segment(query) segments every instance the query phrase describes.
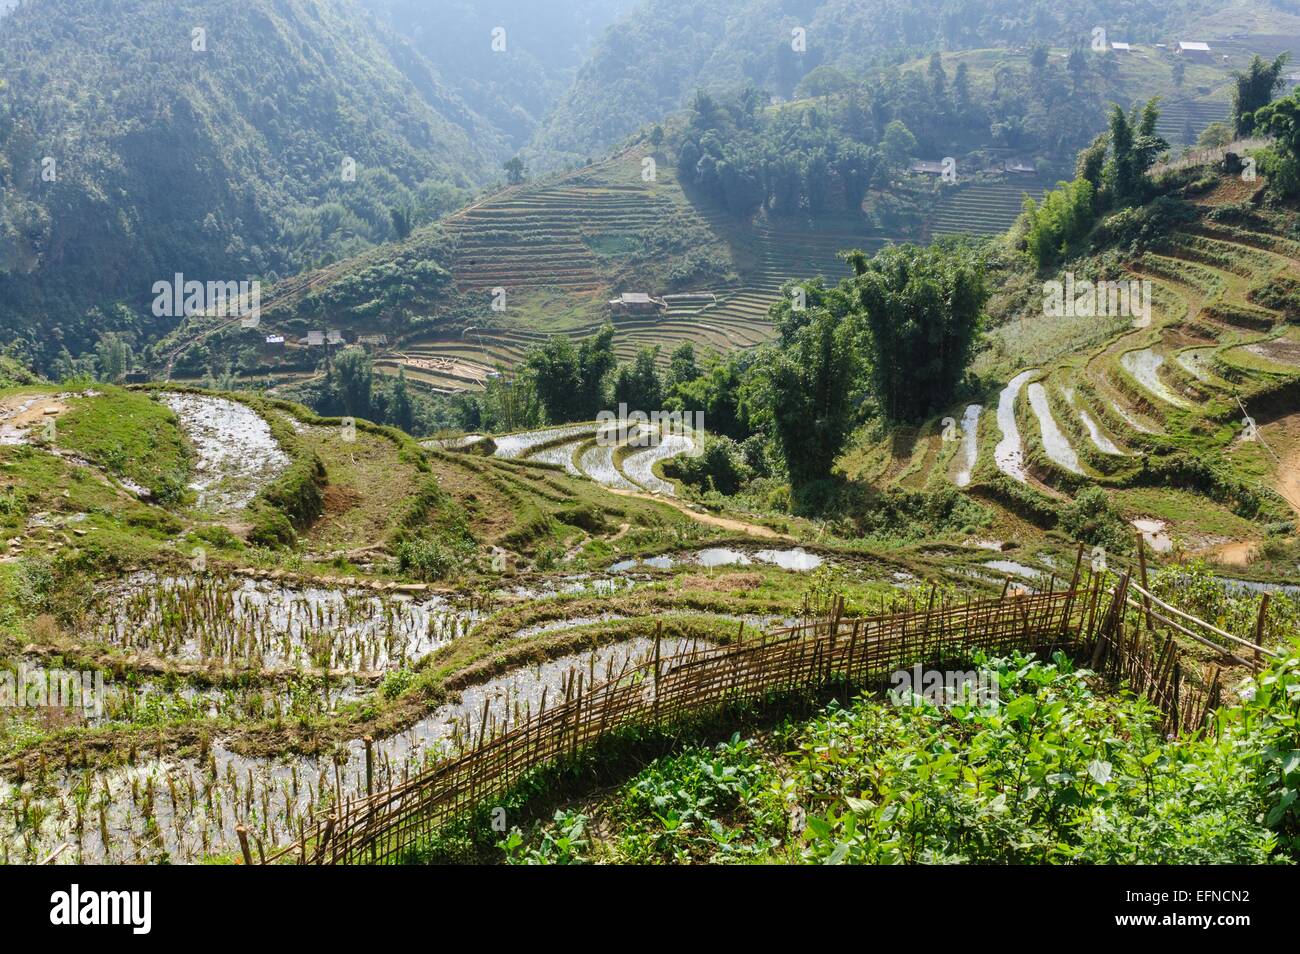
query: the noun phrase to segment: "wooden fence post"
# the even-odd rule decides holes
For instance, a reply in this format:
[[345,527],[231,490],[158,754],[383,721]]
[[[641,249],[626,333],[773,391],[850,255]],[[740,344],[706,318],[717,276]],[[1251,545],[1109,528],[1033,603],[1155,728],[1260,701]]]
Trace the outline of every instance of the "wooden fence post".
[[249,846],[247,828],[242,824],[238,824],[235,829],[239,842],[245,866],[252,866],[253,863]]
[[372,736],[368,735],[363,737],[365,749],[365,759],[366,789],[368,797],[374,795],[373,762],[373,749],[374,741]]
[[[1265,638],[1266,618],[1271,594],[1265,592],[1262,597],[1255,628],[1254,641],[1257,647],[1262,646]],[[1263,662],[1260,649],[1256,648],[1254,652],[1254,661],[1256,670],[1262,670]]]
[[[1145,540],[1140,531],[1137,535],[1140,574],[1143,591],[1150,592],[1148,578],[1145,551]],[[1143,599],[1146,627],[1149,632],[1154,628],[1151,617],[1151,605],[1149,597],[1144,594]]]
[[659,723],[659,704],[661,669],[661,643],[663,624],[660,620],[656,626],[654,649],[654,686],[652,712],[652,718],[656,728]]

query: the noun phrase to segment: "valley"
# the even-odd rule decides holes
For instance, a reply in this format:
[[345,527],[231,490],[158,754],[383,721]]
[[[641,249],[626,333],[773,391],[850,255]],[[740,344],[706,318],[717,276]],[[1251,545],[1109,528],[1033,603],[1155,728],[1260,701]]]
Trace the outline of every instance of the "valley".
[[[1281,1],[1188,2],[1172,10],[1118,0],[1025,12],[1007,0],[927,11],[906,0],[854,3],[733,0],[707,10],[674,0],[408,4],[405,0],[254,0],[237,13],[206,0],[26,0],[0,19],[0,866],[270,866],[292,877],[337,865],[766,864],[1055,865],[1290,865],[1300,861],[1300,162],[1300,19]],[[47,152],[64,178],[39,177]]]

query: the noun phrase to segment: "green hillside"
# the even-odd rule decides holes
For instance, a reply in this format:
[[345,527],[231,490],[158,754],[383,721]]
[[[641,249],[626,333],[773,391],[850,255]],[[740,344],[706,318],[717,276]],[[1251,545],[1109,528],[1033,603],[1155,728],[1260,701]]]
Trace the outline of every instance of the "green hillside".
[[[1090,4],[1087,8],[1044,7],[1029,19],[1017,3],[989,0],[945,11],[922,10],[904,2],[829,0],[796,5],[773,0],[730,0],[703,8],[675,0],[653,0],[629,14],[596,46],[574,85],[537,137],[538,148],[581,156],[613,145],[643,125],[686,107],[696,88],[730,89],[752,83],[783,97],[795,95],[802,80],[824,66],[852,75],[942,49],[1023,48],[1036,41],[1053,46],[1087,46],[1094,26],[1107,23],[1112,38],[1143,42],[1165,41],[1179,24],[1214,11],[1211,4],[1192,2],[1157,7],[1115,3]],[[805,52],[794,51],[792,29],[804,29]],[[1282,32],[1271,25],[1283,17],[1260,17],[1267,33]],[[1246,31],[1240,23],[1219,36]]]
[[352,0],[279,3],[257,1],[238,12],[206,0],[122,0],[93,4],[43,0],[15,10],[0,31],[0,64],[8,82],[0,90],[0,180],[6,195],[0,227],[0,325],[46,368],[65,348],[75,356],[91,349],[102,331],[121,330],[138,336],[137,348],[175,323],[150,314],[154,283],[180,273],[198,281],[272,279],[392,237],[391,209],[408,206],[426,221],[460,204],[500,160],[504,150],[497,134],[443,86],[432,105],[385,56],[381,28],[360,29]]
[[[1300,10],[1286,0],[1024,3],[891,0],[259,0],[29,0],[0,3],[0,865],[172,866],[857,864],[927,866],[952,894],[972,879],[954,866],[1240,865],[1216,892],[1255,891],[1246,868],[1300,864],[1300,98],[1283,53],[1300,53]],[[1085,926],[1140,909],[1200,927],[1227,910],[1266,923],[1270,898],[1155,905],[1149,877],[1077,893]],[[154,315],[153,298],[177,276],[199,282],[195,306]],[[85,891],[87,923],[153,896]],[[1060,920],[1058,884],[1041,877],[1019,906]],[[159,913],[182,911],[158,888]]]

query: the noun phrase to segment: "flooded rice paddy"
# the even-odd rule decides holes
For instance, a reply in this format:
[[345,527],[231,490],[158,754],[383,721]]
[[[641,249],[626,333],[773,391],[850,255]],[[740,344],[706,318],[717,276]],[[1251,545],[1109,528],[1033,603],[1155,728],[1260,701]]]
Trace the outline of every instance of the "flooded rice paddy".
[[92,615],[88,635],[112,645],[151,652],[170,659],[272,668],[309,668],[362,672],[392,669],[417,659],[467,631],[478,617],[477,611],[455,607],[444,597],[290,585],[282,582],[210,575],[162,576],[147,572],[134,575],[106,592],[103,609]]
[[[237,825],[246,825],[254,845],[268,849],[295,841],[303,824],[338,802],[366,792],[365,743],[358,738],[325,755],[270,758],[242,756],[217,741],[198,757],[183,759],[159,758],[138,752],[135,762],[106,772],[54,766],[23,780],[0,782],[0,863],[53,861],[59,863],[196,863],[210,856],[238,854]],[[373,743],[374,787],[381,788],[405,779],[450,752],[455,740],[469,738],[486,725],[489,731],[517,723],[564,698],[566,684],[580,675],[584,685],[599,683],[648,662],[655,646],[652,639],[635,639],[522,667],[463,690],[457,700],[439,706],[405,730]],[[660,648],[664,656],[707,644],[684,640],[664,640]]]
[[217,514],[234,513],[246,507],[264,486],[289,467],[290,461],[273,436],[267,422],[251,408],[239,402],[224,398],[168,391],[162,398],[177,416],[197,455],[190,486],[198,494],[198,508]]
[[1153,395],[1166,403],[1183,408],[1192,407],[1190,402],[1174,392],[1160,377],[1158,372],[1164,363],[1164,357],[1148,347],[1142,350],[1127,352],[1120,356],[1121,366],[1133,376],[1141,386]]
[[961,425],[962,437],[957,453],[957,469],[953,479],[958,488],[970,485],[973,470],[977,462],[978,450],[978,422],[984,407],[977,404],[967,405],[963,415]]
[[1054,463],[1076,474],[1083,474],[1077,455],[1065,435],[1058,426],[1052,414],[1045,389],[1041,383],[1036,382],[1028,386],[1028,395],[1031,407],[1038,421],[1045,452]]
[[1028,474],[1025,465],[1022,441],[1016,418],[1016,403],[1020,392],[1036,371],[1030,370],[1022,372],[1012,379],[1000,394],[997,412],[997,421],[1002,437],[995,449],[995,462],[999,470],[1016,480],[1022,482],[1028,482]]

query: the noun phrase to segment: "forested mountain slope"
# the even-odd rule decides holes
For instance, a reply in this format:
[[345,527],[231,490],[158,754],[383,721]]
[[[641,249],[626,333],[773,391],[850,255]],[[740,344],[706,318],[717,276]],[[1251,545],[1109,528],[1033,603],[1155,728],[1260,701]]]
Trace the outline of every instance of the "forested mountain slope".
[[[513,148],[525,146],[552,107],[566,94],[578,70],[607,26],[635,5],[636,0],[445,0],[434,5],[426,0],[361,0],[390,30],[387,34],[394,59],[423,92],[419,71],[430,64],[472,109],[492,122]],[[539,165],[548,165],[547,156],[537,154],[532,157]]]
[[[505,148],[493,129],[430,74],[419,91],[386,55],[384,31],[350,0],[251,0],[236,7],[211,0],[115,0],[90,4],[68,0],[33,0],[12,12],[0,28],[0,179],[6,201],[0,213],[0,325],[46,363],[66,347],[73,355],[89,349],[96,334],[140,321],[120,312],[89,314],[94,306],[122,300],[145,316],[153,283],[181,271],[193,279],[231,281],[286,274],[393,236],[392,209],[404,206],[426,220],[454,207],[499,164]],[[344,173],[347,158],[355,161],[355,179]]]
[[[727,88],[752,83],[783,97],[792,96],[803,78],[822,65],[854,72],[940,49],[952,50],[994,46],[1013,47],[1037,41],[1066,47],[1089,44],[1094,27],[1103,26],[1111,38],[1138,41],[1163,39],[1169,30],[1217,11],[1213,4],[1192,0],[1166,4],[1117,2],[1113,0],[1068,5],[991,0],[920,6],[896,0],[724,0],[706,5],[679,0],[647,0],[605,33],[571,90],[537,138],[538,148],[582,154],[617,141],[643,124],[683,107],[697,87]],[[795,29],[802,29],[803,51],[796,51]]]

